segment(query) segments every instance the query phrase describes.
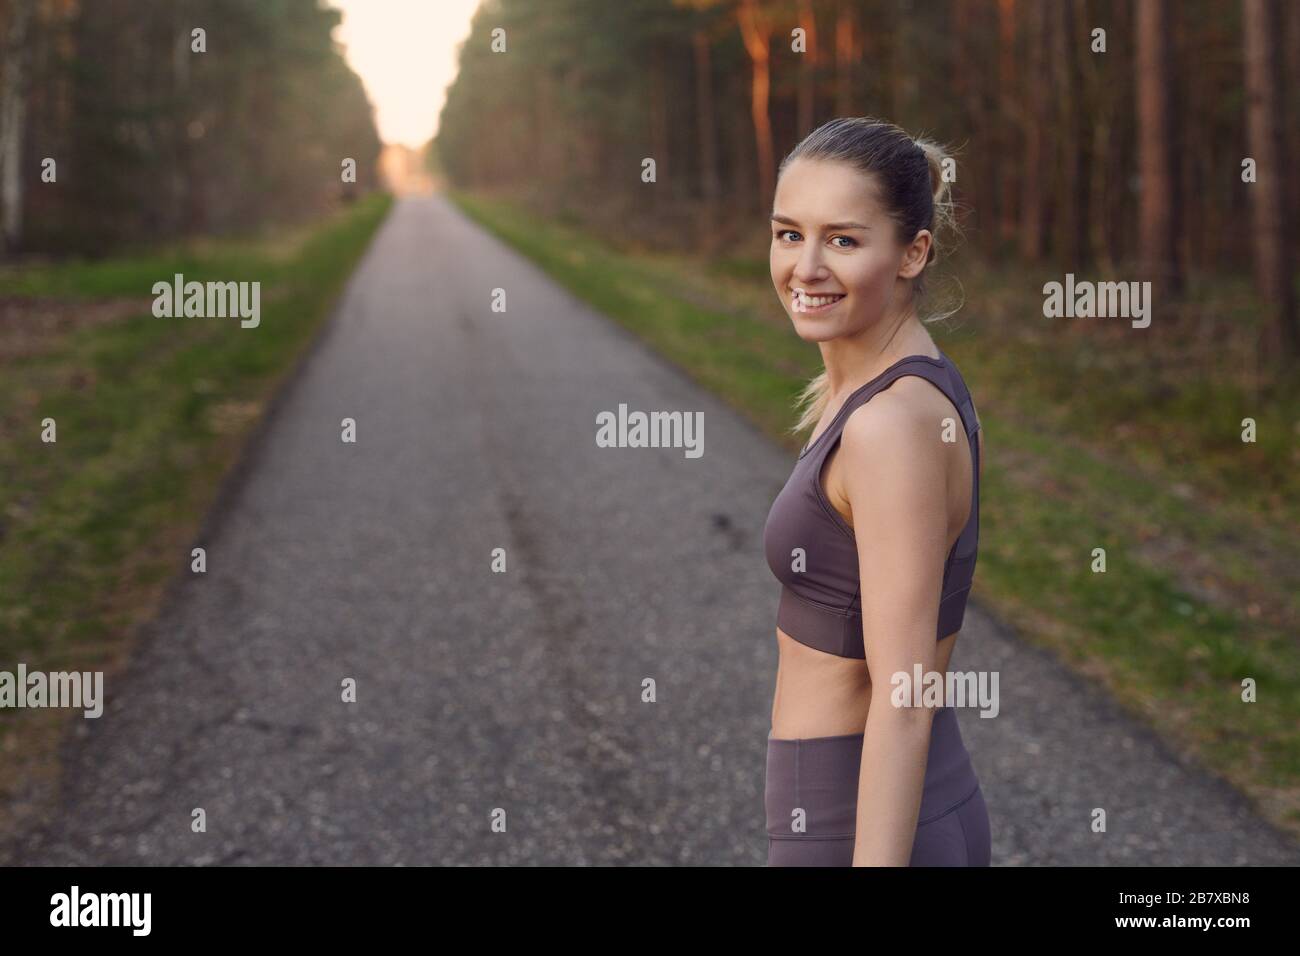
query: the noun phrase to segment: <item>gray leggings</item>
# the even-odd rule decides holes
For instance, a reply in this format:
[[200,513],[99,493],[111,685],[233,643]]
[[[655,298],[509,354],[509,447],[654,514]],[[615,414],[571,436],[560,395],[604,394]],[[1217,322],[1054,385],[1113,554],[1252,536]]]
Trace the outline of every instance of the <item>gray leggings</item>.
[[[765,795],[769,866],[851,866],[855,839],[858,783],[863,735],[858,734],[796,739],[768,738],[766,789]],[[945,707],[935,711],[924,781],[924,788],[910,862],[911,866],[990,866],[991,840],[989,817],[979,783],[961,737],[955,708]],[[795,830],[797,809],[802,809],[803,832]]]

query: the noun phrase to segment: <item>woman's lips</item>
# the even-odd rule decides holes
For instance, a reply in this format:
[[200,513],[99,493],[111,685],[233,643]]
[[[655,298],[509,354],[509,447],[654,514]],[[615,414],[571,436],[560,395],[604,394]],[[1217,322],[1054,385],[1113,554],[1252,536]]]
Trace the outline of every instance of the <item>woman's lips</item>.
[[[846,294],[810,295],[800,288],[796,288],[793,292],[792,301],[792,311],[807,314],[819,314],[833,308],[844,298]],[[812,305],[809,300],[822,303],[818,305]]]

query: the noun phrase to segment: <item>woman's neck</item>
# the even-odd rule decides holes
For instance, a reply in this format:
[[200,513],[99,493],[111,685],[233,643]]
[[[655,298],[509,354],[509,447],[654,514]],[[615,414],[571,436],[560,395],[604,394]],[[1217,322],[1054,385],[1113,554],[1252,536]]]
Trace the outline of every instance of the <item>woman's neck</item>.
[[827,371],[828,396],[844,396],[871,380],[905,356],[921,354],[932,357],[937,348],[913,310],[900,320],[892,324],[876,323],[854,336],[844,336],[820,343],[824,366]]

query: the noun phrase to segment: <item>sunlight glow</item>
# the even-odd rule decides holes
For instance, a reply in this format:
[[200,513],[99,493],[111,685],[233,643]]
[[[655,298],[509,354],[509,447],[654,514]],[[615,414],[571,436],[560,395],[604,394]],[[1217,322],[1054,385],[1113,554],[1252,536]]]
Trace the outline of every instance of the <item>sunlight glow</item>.
[[421,146],[436,132],[437,118],[443,104],[447,85],[455,78],[459,45],[469,33],[470,22],[480,0],[324,0],[344,13],[343,21],[335,32],[335,39],[345,46],[347,60],[363,81],[375,111],[377,128],[384,143],[400,143],[416,149]]

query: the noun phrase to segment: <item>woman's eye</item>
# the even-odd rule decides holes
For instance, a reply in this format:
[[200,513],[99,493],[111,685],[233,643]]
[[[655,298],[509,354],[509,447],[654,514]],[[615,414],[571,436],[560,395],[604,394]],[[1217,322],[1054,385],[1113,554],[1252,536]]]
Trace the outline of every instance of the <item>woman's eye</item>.
[[[847,246],[837,246],[837,248],[852,248],[858,245],[858,241],[849,235],[835,235],[832,239],[832,243],[838,239],[842,239],[850,244]],[[776,238],[783,242],[788,235],[799,235],[792,229],[782,229],[776,233]]]

